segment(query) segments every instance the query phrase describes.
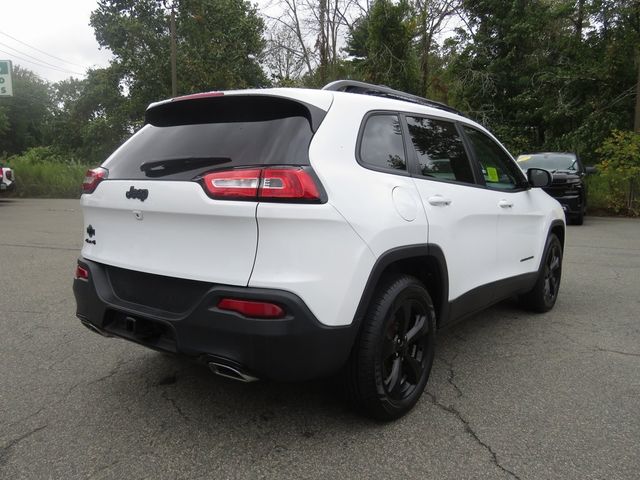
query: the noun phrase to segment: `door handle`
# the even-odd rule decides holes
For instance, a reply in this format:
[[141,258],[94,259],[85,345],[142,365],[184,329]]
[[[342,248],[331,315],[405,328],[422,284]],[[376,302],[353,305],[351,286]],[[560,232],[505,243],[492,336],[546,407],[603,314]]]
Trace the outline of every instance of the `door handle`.
[[451,199],[443,197],[440,195],[436,195],[429,197],[427,201],[432,205],[435,206],[447,206],[451,204]]
[[512,208],[514,203],[505,199],[503,199],[498,202],[498,206],[502,208]]

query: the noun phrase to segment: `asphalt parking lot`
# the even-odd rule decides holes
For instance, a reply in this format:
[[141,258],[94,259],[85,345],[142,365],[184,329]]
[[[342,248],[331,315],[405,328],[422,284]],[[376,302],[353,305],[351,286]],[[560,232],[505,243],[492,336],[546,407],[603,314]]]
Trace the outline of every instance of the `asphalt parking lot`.
[[75,305],[71,289],[72,274],[81,244],[82,220],[77,201],[69,200],[0,200],[0,478],[5,479],[315,478],[526,479],[638,479],[640,470],[640,220],[588,217],[582,227],[569,227],[561,291],[555,310],[543,315],[525,313],[507,301],[442,333],[428,390],[411,414],[393,424],[376,424],[354,415],[345,407],[335,383],[328,381],[286,385],[265,382],[242,384],[213,376],[202,366],[118,340],[102,338],[83,327],[74,317]]

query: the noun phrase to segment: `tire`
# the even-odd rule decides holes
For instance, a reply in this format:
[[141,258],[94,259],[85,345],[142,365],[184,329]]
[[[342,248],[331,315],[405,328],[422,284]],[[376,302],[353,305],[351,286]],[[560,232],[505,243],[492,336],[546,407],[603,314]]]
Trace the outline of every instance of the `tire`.
[[563,253],[561,243],[556,235],[552,234],[548,238],[538,276],[536,283],[533,289],[520,297],[521,303],[526,309],[541,313],[547,312],[552,309],[556,302],[560,285],[562,268],[562,259]]
[[583,208],[580,213],[577,214],[571,218],[571,223],[575,225],[583,225],[585,213]]
[[346,390],[352,404],[365,415],[378,420],[388,421],[400,418],[412,409],[421,396],[427,383],[433,361],[435,346],[435,314],[431,297],[421,282],[409,275],[396,275],[385,280],[377,290],[369,307],[346,369]]

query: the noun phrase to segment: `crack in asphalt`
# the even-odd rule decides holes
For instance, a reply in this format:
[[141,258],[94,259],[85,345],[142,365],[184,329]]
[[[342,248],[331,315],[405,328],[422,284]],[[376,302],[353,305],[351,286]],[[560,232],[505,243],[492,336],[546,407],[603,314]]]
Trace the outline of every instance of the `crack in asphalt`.
[[43,411],[45,407],[41,406],[38,410],[33,413],[29,414],[14,421],[8,425],[8,429],[14,426],[24,422],[38,415]]
[[161,395],[161,396],[171,404],[176,412],[187,422],[190,422],[190,418],[185,414],[174,399],[168,396],[168,393],[164,390]]
[[81,247],[74,247],[52,246],[43,245],[25,244],[18,244],[4,243],[0,243],[0,246],[12,247],[29,248],[44,249],[53,250],[76,251],[81,250]]
[[455,382],[455,372],[453,368],[453,362],[457,356],[457,353],[455,357],[450,361],[449,361],[442,357],[437,357],[448,369],[448,376],[447,380],[449,384],[453,387],[456,393],[457,398],[461,398],[463,395],[461,390]]
[[47,423],[44,425],[36,428],[29,431],[22,435],[11,440],[6,444],[2,447],[0,447],[0,466],[6,465],[10,451],[11,449],[22,441],[36,433],[48,427]]
[[640,353],[628,352],[603,348],[598,346],[597,348],[596,346],[596,351],[606,352],[611,353],[628,356],[640,357]]
[[496,453],[489,444],[483,441],[473,429],[469,423],[456,408],[450,405],[448,406],[443,404],[438,401],[435,395],[428,392],[424,392],[429,396],[433,404],[448,413],[454,416],[464,425],[465,431],[470,437],[474,439],[476,443],[488,451],[492,458],[492,462],[496,467],[517,480],[523,480],[516,473],[503,466],[499,461]]

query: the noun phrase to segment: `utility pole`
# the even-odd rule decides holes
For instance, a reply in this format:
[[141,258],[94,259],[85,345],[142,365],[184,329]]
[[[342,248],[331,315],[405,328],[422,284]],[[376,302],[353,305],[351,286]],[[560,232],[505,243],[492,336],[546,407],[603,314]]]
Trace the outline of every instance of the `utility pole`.
[[175,16],[175,2],[172,2],[171,9],[170,31],[171,37],[171,73],[172,93],[172,97],[177,97],[177,78],[176,55],[176,39]]
[[[177,72],[176,59],[177,55],[176,50],[176,36],[175,13],[176,0],[172,0],[170,6],[168,4],[168,0],[162,0],[165,9],[170,9],[170,54],[171,76],[171,85],[172,97],[177,97]],[[160,0],[157,1],[160,3]]]

